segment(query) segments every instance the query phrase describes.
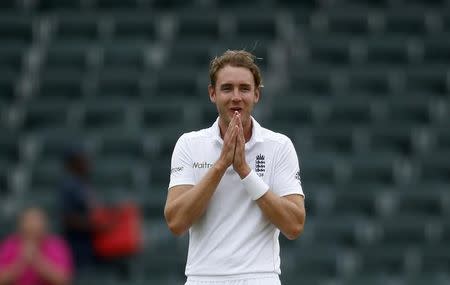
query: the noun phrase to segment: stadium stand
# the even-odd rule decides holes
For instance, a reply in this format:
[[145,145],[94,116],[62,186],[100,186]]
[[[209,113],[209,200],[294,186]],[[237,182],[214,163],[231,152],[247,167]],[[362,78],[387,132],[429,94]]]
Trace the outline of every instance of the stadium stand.
[[450,2],[446,0],[295,1],[291,0],[240,1],[206,0],[8,0],[0,3],[0,240],[11,227],[12,213],[31,200],[39,202],[49,211],[56,211],[55,195],[61,176],[60,158],[67,143],[77,141],[86,145],[95,161],[94,184],[99,193],[111,201],[125,197],[133,199],[143,207],[146,245],[144,251],[132,263],[132,280],[118,280],[107,274],[93,275],[82,284],[182,284],[188,237],[174,238],[168,230],[162,217],[172,149],[180,133],[208,126],[217,115],[207,96],[208,60],[227,49],[248,49],[261,58],[265,89],[256,117],[263,125],[287,134],[292,138],[299,155],[308,216],[303,236],[295,243],[282,238],[282,284],[419,284],[449,284],[450,280],[450,191]]

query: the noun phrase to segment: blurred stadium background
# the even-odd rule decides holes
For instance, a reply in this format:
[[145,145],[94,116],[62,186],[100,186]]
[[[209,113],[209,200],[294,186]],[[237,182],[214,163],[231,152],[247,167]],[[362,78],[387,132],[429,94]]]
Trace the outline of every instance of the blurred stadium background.
[[209,126],[217,114],[207,97],[208,63],[211,58],[227,49],[247,49],[260,57],[265,81],[262,100],[256,111],[256,117],[265,126],[289,135],[295,143],[300,158],[308,217],[303,237],[293,243],[282,238],[282,280],[287,284],[450,284],[450,2],[445,0],[303,0],[195,0],[1,0],[0,7],[0,237],[12,230],[17,209],[30,202],[37,202],[51,213],[58,231],[56,196],[61,175],[60,153],[69,142],[81,142],[86,146],[94,163],[94,188],[109,200],[131,198],[139,202],[144,214],[145,251],[133,262],[132,281],[122,281],[93,273],[91,284],[182,284],[188,237],[174,239],[167,230],[163,216],[172,147],[182,132]]

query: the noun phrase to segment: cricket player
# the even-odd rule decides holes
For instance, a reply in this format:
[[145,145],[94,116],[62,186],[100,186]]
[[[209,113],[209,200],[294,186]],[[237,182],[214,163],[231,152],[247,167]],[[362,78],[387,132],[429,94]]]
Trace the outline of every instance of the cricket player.
[[189,247],[186,267],[187,285],[229,284],[240,285],[280,285],[280,251],[278,238],[280,231],[290,240],[296,239],[303,231],[305,220],[304,195],[301,184],[298,158],[291,140],[285,135],[263,128],[252,116],[253,109],[261,97],[262,78],[259,67],[255,63],[255,56],[248,52],[239,50],[229,50],[211,61],[209,74],[210,80],[208,91],[211,102],[217,106],[218,118],[210,128],[183,134],[177,141],[172,155],[170,181],[164,214],[169,228],[175,235],[181,235],[189,231]]

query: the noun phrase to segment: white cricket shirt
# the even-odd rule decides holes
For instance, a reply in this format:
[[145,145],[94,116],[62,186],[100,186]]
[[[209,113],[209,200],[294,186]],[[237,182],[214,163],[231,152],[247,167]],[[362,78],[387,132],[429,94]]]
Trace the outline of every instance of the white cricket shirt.
[[[185,274],[188,276],[219,275],[229,275],[253,273],[281,273],[280,268],[279,230],[265,217],[255,201],[253,201],[244,188],[239,176],[230,165],[225,173],[209,203],[207,210],[204,214],[189,230],[189,248]],[[252,138],[245,144],[246,160],[250,167],[270,186],[270,190],[280,196],[295,194],[303,195],[300,179],[299,165],[297,155],[291,140],[287,136],[262,128],[252,117]],[[222,149],[223,140],[220,136],[218,120],[210,128],[183,134],[177,142],[172,156],[169,188],[179,185],[193,185],[197,184],[219,157]]]

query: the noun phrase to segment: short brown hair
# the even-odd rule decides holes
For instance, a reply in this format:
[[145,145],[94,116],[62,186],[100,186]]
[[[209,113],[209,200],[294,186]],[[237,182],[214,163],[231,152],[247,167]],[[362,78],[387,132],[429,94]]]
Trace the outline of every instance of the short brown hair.
[[261,71],[254,61],[257,59],[256,56],[249,52],[244,50],[228,50],[220,56],[213,59],[210,63],[209,75],[210,77],[210,85],[215,86],[217,78],[217,73],[223,68],[228,65],[235,67],[243,67],[249,69],[253,75],[255,83],[255,88],[263,87],[262,84],[262,80]]

